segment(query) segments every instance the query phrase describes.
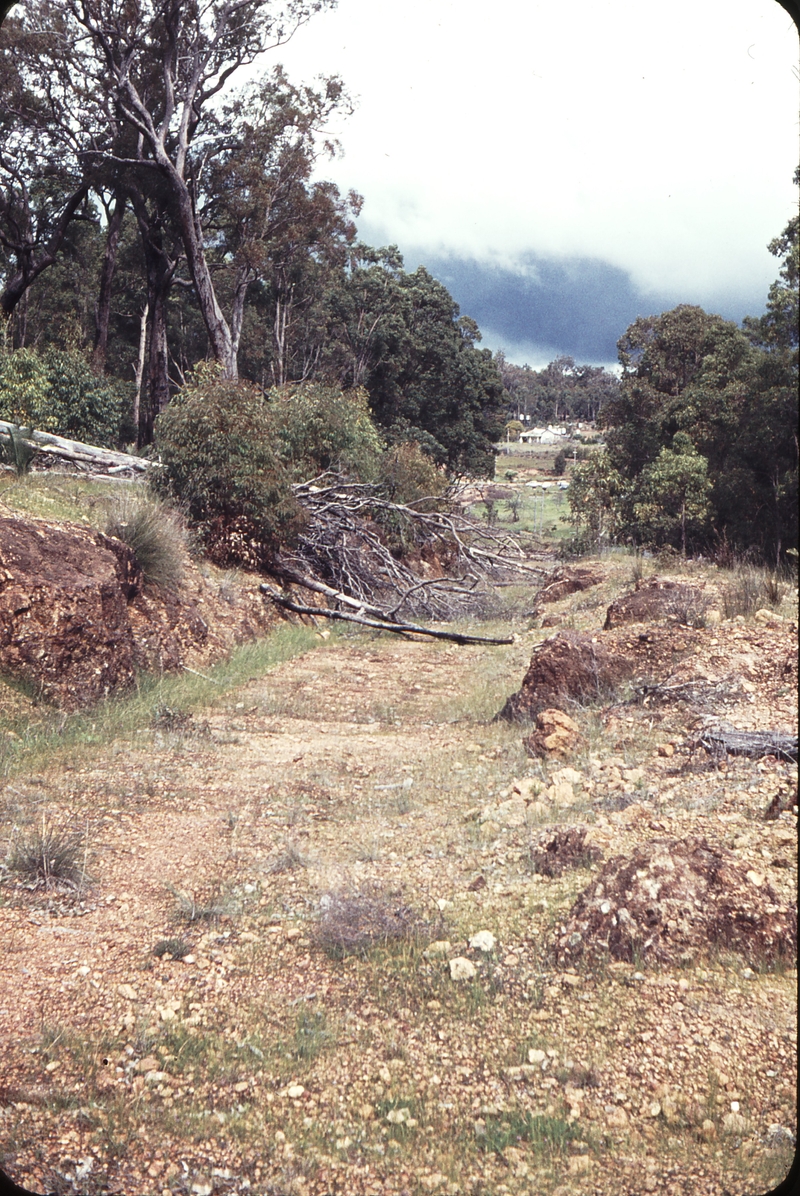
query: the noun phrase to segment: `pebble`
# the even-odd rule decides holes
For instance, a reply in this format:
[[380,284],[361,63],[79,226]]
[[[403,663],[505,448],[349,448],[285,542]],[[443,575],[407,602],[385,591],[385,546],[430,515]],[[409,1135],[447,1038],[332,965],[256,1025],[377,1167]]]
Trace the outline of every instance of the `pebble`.
[[468,959],[464,957],[457,957],[449,960],[451,979],[456,980],[469,980],[474,978],[477,974],[477,970],[474,964]]
[[305,1089],[302,1085],[297,1084],[287,1087],[287,1096],[291,1099],[298,1099],[304,1095]]
[[469,941],[470,948],[479,950],[485,953],[489,953],[494,950],[496,941],[495,937],[489,930],[482,930],[472,935]]
[[737,1111],[732,1111],[724,1116],[723,1121],[723,1128],[726,1133],[740,1134],[745,1132],[747,1128],[747,1120]]

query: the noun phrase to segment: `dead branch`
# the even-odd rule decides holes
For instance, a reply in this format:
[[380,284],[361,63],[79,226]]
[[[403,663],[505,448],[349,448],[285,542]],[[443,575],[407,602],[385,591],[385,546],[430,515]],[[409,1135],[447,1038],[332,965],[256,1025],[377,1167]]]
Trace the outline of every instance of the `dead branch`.
[[702,730],[696,741],[697,746],[701,746],[711,755],[718,757],[730,755],[739,755],[755,758],[770,756],[796,763],[798,759],[798,738],[783,732],[771,731],[749,732],[738,731],[727,723],[718,723]]
[[[310,588],[350,607],[381,618],[394,617],[403,609],[413,618],[444,620],[481,611],[486,607],[488,591],[495,582],[525,581],[533,574],[539,579],[550,566],[552,557],[536,541],[523,544],[520,538],[467,517],[459,509],[454,490],[439,498],[425,497],[406,504],[390,501],[377,485],[354,482],[330,472],[292,486],[294,495],[307,516],[305,527],[292,551],[283,551],[274,568],[284,580],[303,585],[311,578]],[[426,570],[435,576],[418,576]]]
[[262,583],[259,588],[270,599],[289,610],[299,614],[350,622],[380,630],[406,635],[412,634],[447,640],[460,644],[476,644],[509,645],[515,642],[514,637],[498,638],[476,636],[430,628],[410,623],[400,623],[376,619],[369,619],[342,611],[308,606],[293,601],[266,583]]

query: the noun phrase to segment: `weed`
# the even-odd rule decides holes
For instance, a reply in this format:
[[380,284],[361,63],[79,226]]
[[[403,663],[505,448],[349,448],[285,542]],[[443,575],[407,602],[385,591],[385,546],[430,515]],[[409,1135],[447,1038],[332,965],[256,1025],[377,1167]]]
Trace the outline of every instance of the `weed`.
[[85,868],[88,845],[88,837],[70,825],[49,823],[43,814],[41,826],[31,830],[20,836],[13,845],[8,860],[8,867],[35,888],[43,887],[47,889],[58,887],[78,889],[89,879]]
[[288,843],[284,851],[268,866],[268,873],[276,875],[308,867],[308,858],[295,843]]
[[187,551],[187,535],[183,519],[176,510],[146,492],[134,493],[129,491],[120,495],[112,504],[105,530],[107,534],[121,540],[131,548],[141,568],[145,583],[169,590],[175,590],[182,579]]
[[164,704],[160,704],[155,708],[151,721],[152,729],[171,732],[186,730],[190,726],[193,717],[191,713],[185,710],[173,708]]
[[397,942],[417,941],[426,931],[426,925],[410,906],[403,903],[399,894],[386,894],[376,886],[370,886],[359,892],[336,892],[325,895],[321,900],[322,912],[313,934],[315,944],[333,958],[342,958],[348,955],[363,954],[376,946]]
[[208,897],[204,900],[199,900],[193,895],[185,892],[168,883],[166,886],[169,892],[177,899],[179,916],[191,923],[201,921],[216,922],[223,918],[232,918],[240,912],[240,905],[234,894],[220,884],[213,886]]
[[290,1052],[295,1059],[306,1062],[313,1061],[333,1040],[333,1035],[327,1026],[327,1018],[324,1010],[311,1010],[303,1008],[297,1015]]
[[180,960],[190,953],[191,949],[190,945],[182,938],[178,937],[164,939],[157,942],[153,948],[153,954],[161,959],[165,954],[175,960]]
[[501,1115],[488,1115],[483,1126],[478,1127],[479,1144],[484,1151],[500,1154],[510,1146],[523,1142],[528,1142],[536,1153],[550,1155],[562,1153],[570,1142],[579,1138],[581,1134],[572,1124],[561,1118],[544,1115],[534,1115],[529,1112],[510,1111]]
[[740,564],[735,570],[732,578],[722,590],[723,613],[728,620],[738,616],[747,616],[766,604],[779,607],[787,591],[777,575],[750,565]]

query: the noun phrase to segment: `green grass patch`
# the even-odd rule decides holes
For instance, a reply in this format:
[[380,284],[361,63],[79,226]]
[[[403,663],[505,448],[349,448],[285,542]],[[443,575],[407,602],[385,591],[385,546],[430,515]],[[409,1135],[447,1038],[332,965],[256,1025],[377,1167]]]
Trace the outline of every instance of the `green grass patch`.
[[530,1145],[537,1154],[550,1156],[563,1153],[571,1142],[580,1138],[581,1134],[572,1124],[562,1118],[513,1110],[502,1114],[486,1116],[484,1125],[479,1127],[478,1142],[483,1151],[500,1154],[510,1146],[526,1143]]
[[31,721],[30,712],[0,716],[0,776],[12,776],[54,765],[75,764],[118,739],[125,739],[150,729],[165,709],[189,712],[218,703],[230,693],[284,662],[320,645],[313,629],[285,624],[275,629],[267,638],[239,647],[225,660],[208,667],[204,674],[186,671],[162,676],[141,675],[133,692],[123,696],[116,696],[88,710],[70,714],[42,706],[36,709],[37,721]]

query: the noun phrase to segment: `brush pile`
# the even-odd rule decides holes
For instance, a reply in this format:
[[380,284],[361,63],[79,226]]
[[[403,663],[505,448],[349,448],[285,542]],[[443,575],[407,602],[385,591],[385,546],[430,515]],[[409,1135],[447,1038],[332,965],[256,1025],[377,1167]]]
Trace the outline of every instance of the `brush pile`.
[[485,615],[491,612],[493,586],[539,581],[548,569],[550,558],[539,542],[478,521],[465,514],[455,486],[442,497],[420,499],[407,503],[392,502],[377,485],[353,482],[332,473],[291,487],[306,519],[293,548],[282,548],[270,570],[286,584],[300,585],[368,615],[391,621],[422,618],[444,622],[466,615]]

